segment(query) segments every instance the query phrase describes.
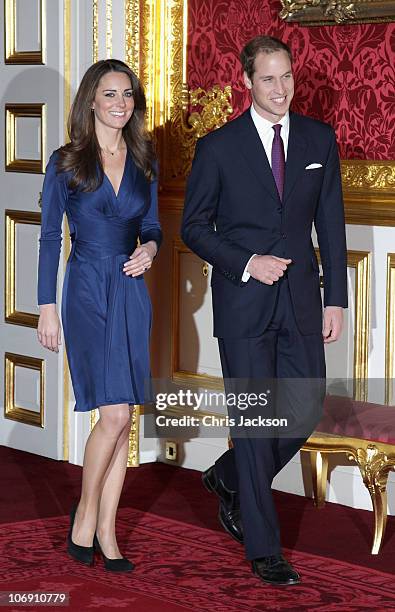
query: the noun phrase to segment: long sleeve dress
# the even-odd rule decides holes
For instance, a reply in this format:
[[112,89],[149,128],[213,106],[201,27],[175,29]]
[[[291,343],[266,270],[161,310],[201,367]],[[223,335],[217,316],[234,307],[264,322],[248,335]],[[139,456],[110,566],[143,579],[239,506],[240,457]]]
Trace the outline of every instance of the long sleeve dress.
[[138,237],[142,243],[153,239],[159,246],[162,238],[157,209],[157,180],[150,182],[134,162],[129,151],[126,156],[124,172],[117,195],[105,173],[101,185],[93,193],[68,188],[68,174],[56,172],[56,150],[48,161],[42,195],[42,218],[38,276],[38,304],[56,303],[57,276],[62,235],[62,219],[66,212],[70,231],[72,248],[67,264],[63,287],[61,312],[66,349],[76,403],[73,410],[84,412],[102,405],[125,403],[141,404],[149,400],[150,365],[149,360],[149,342],[151,323],[151,303],[143,276],[135,277],[125,275],[122,267],[136,247]]

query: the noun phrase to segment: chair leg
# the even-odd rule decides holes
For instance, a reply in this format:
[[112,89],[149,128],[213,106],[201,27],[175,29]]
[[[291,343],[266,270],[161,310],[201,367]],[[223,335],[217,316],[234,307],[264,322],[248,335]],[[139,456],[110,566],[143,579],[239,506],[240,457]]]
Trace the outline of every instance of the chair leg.
[[362,475],[363,481],[369,492],[373,504],[375,526],[374,531],[374,536],[371,554],[378,554],[382,543],[385,531],[387,519],[387,494],[386,490],[388,475],[389,471],[395,467],[395,459],[390,459],[374,445],[370,444],[366,449],[358,449],[355,458]]
[[386,490],[382,491],[380,486],[375,486],[369,490],[374,511],[374,519],[375,523],[374,528],[374,536],[371,554],[378,554],[382,543],[385,531],[387,519],[387,494]]
[[319,451],[310,451],[310,457],[312,472],[314,503],[318,509],[325,505],[328,462],[327,456]]

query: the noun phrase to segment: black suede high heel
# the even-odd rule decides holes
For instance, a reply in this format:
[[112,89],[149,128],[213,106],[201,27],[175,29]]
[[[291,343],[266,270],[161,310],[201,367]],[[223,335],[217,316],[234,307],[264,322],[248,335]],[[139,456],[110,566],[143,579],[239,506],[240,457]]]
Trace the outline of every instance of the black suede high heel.
[[94,546],[88,547],[82,546],[75,544],[72,540],[72,531],[74,523],[77,508],[77,504],[71,509],[70,516],[70,527],[67,539],[67,550],[70,556],[74,559],[89,566],[92,566],[94,561]]
[[95,533],[93,542],[94,550],[99,553],[100,553],[103,558],[104,564],[105,569],[109,571],[118,572],[127,572],[132,571],[135,567],[133,563],[126,558],[120,558],[113,559],[107,558],[104,554],[102,550],[96,534]]

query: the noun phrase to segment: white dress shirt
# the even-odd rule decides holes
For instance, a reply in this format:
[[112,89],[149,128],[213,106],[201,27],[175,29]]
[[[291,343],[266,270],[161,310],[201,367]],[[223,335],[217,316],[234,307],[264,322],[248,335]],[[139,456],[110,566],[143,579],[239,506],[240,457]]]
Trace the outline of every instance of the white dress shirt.
[[[259,115],[252,104],[250,108],[251,116],[266,153],[269,164],[271,167],[271,154],[274,135],[273,125],[275,124]],[[285,160],[287,159],[287,152],[289,136],[289,112],[287,112],[278,123],[282,125],[280,135],[283,141]],[[251,275],[247,271],[249,263],[256,254],[254,254],[247,263],[242,276],[242,281],[247,282]]]

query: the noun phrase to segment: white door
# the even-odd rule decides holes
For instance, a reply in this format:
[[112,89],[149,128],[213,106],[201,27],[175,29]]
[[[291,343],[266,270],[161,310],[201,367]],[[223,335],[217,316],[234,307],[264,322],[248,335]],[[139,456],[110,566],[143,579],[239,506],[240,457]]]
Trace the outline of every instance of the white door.
[[[36,338],[37,314],[36,284],[40,226],[39,194],[42,187],[43,171],[50,152],[64,142],[64,95],[63,0],[2,0],[0,7],[0,14],[5,15],[7,27],[1,28],[0,81],[1,85],[0,154],[0,237],[0,252],[1,268],[7,272],[1,275],[0,298],[0,388],[3,392],[0,397],[0,444],[54,458],[63,458],[63,350],[57,355],[42,348]],[[61,260],[59,274],[61,280],[63,265]]]

